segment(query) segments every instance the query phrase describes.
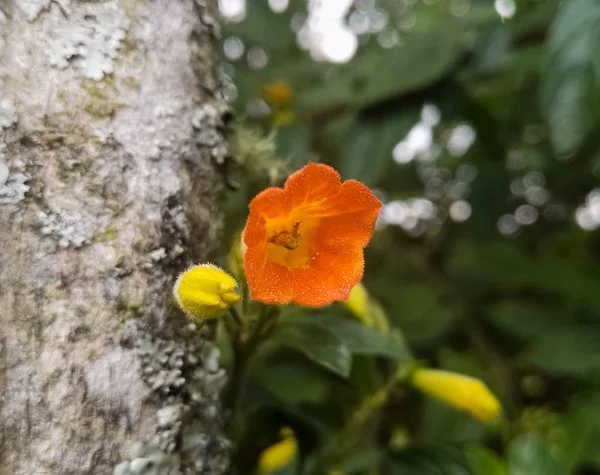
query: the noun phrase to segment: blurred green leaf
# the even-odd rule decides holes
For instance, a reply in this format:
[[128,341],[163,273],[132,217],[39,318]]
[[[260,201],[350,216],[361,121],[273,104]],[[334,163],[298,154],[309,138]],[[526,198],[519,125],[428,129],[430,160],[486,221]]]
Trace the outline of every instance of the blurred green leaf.
[[348,455],[348,456],[345,460],[334,467],[334,472],[351,473],[362,472],[362,471],[371,469],[374,467],[378,466],[379,462],[382,457],[382,452],[380,449],[373,447],[364,447],[366,448],[361,448]]
[[555,331],[547,331],[539,335],[537,339],[526,350],[520,358],[520,363],[526,366],[532,366],[552,373],[583,376],[596,376],[600,371],[600,328],[596,325],[588,326],[573,326]]
[[421,345],[428,345],[448,332],[457,321],[459,314],[455,308],[444,300],[439,290],[432,286],[419,283],[406,283],[401,285],[388,277],[384,277],[387,282],[379,284],[384,305],[388,311],[391,321],[401,329],[411,343]]
[[468,463],[473,475],[507,475],[507,469],[503,460],[497,454],[483,446],[475,445],[467,448],[465,453]]
[[274,336],[273,340],[279,343],[293,348],[303,353],[309,358],[320,365],[344,377],[350,376],[352,358],[350,351],[341,338],[337,336],[334,332],[322,326],[316,325],[303,320],[296,320],[298,321],[283,322]]
[[310,147],[310,137],[307,129],[298,124],[292,124],[279,127],[275,136],[278,156],[285,160],[289,161],[290,166],[292,170],[296,170],[307,164],[310,160],[311,156]]
[[313,324],[326,328],[340,338],[352,354],[375,355],[387,356],[405,362],[412,361],[413,358],[410,351],[405,342],[400,335],[391,333],[383,333],[372,328],[367,327],[358,321],[339,315],[315,315],[309,318]]
[[555,457],[549,443],[539,434],[532,433],[521,435],[511,442],[508,448],[508,457],[509,475],[567,475],[562,462]]
[[413,35],[406,44],[386,50],[376,46],[355,57],[349,64],[331,68],[327,75],[327,80],[301,92],[298,99],[299,108],[311,116],[338,109],[366,108],[391,99],[428,87],[448,73],[460,58],[463,50],[461,45],[458,25],[452,22],[440,22],[437,28],[425,34]]
[[258,46],[265,47],[272,51],[291,50],[295,45],[295,35],[290,26],[290,21],[293,14],[300,8],[306,6],[296,0],[291,2],[292,7],[287,9],[284,13],[276,13],[272,11],[267,0],[254,0],[245,3],[246,7],[246,11],[245,18],[239,22],[229,22],[224,25],[224,34],[228,36],[237,36],[245,43],[246,49],[253,46]]
[[498,328],[506,331],[516,336],[528,339],[535,338],[549,331],[559,331],[569,324],[569,320],[560,313],[561,309],[538,303],[534,303],[514,301],[503,301],[489,308],[485,315],[488,321]]
[[476,291],[492,285],[497,289],[510,290],[523,290],[524,288],[541,289],[559,294],[569,301],[596,306],[600,304],[600,292],[598,292],[598,281],[600,274],[598,268],[590,263],[556,258],[537,259],[526,253],[511,241],[482,243],[474,241],[463,240],[454,249],[447,264],[447,270],[454,281],[463,284],[466,292]]
[[321,370],[308,362],[283,357],[277,354],[273,355],[269,354],[262,358],[255,358],[252,363],[251,370],[252,377],[281,400],[290,404],[296,404],[304,402],[318,403],[324,399],[328,392],[329,387],[327,379]]
[[419,119],[420,106],[406,104],[403,108],[402,104],[396,102],[396,107],[378,108],[360,113],[348,137],[341,155],[340,170],[344,177],[358,179],[369,186],[373,186],[384,176],[391,166],[395,165],[392,156],[392,152],[396,144],[405,138],[409,131]]
[[389,50],[382,50],[357,60],[357,68],[364,72],[364,87],[360,88],[356,101],[363,107],[396,97],[429,86],[449,72],[459,58],[462,52],[459,33],[460,25],[447,21],[423,35],[416,35],[410,39],[406,45],[396,47]]
[[542,77],[541,102],[552,133],[551,140],[557,152],[566,154],[575,152],[598,126],[598,117],[596,112],[600,103],[600,51],[598,47],[600,43],[600,4],[595,0],[572,0],[563,4],[559,10],[548,41],[548,65]]
[[460,454],[456,451],[436,446],[411,449],[391,455],[388,459],[383,473],[391,475],[471,475],[466,466],[466,462]]

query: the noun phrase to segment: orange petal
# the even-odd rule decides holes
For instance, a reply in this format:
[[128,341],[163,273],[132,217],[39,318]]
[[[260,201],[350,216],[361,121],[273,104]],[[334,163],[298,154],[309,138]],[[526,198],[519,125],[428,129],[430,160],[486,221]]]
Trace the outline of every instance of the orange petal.
[[338,248],[333,247],[320,249],[311,262],[310,269],[294,269],[294,278],[295,284],[294,288],[293,301],[302,306],[318,307],[326,305],[334,301],[347,300],[351,290],[362,278],[364,267],[364,260],[362,248],[358,249]]
[[291,208],[291,204],[284,189],[275,187],[270,187],[259,193],[249,204],[250,213],[257,213],[269,218],[276,217],[289,212]]
[[291,270],[283,266],[273,263],[267,258],[264,245],[259,245],[252,247],[248,247],[247,251],[244,257],[244,266],[246,279],[251,293],[251,298],[269,304],[285,305],[291,302],[294,292],[294,282]]
[[354,180],[344,182],[337,193],[328,199],[320,206],[310,212],[311,218],[320,218],[320,225],[317,231],[316,240],[316,245],[348,246],[362,249],[367,245],[373,234],[376,220],[382,205],[377,199],[371,190],[363,184]]
[[250,246],[265,242],[266,238],[266,234],[265,219],[283,215],[289,212],[290,209],[288,196],[282,188],[272,187],[266,189],[257,195],[251,202],[249,206],[249,215],[245,229],[243,239],[246,245]]
[[327,165],[309,162],[305,167],[289,176],[285,184],[285,192],[289,194],[292,207],[297,207],[321,200],[338,192],[341,186],[340,175],[336,170]]

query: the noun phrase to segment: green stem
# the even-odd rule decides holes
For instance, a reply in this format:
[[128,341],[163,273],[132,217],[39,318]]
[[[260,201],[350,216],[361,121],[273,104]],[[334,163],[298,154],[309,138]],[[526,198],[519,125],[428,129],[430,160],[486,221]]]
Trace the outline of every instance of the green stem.
[[311,475],[319,475],[327,472],[327,470],[336,460],[338,456],[352,450],[357,438],[359,439],[365,425],[385,404],[391,391],[400,383],[409,378],[412,371],[412,365],[401,365],[394,374],[379,390],[364,400],[359,408],[342,428],[323,450],[320,459],[315,465],[311,471]]
[[248,364],[252,355],[263,340],[268,337],[275,321],[275,316],[271,311],[262,312],[258,319],[256,327],[246,342],[245,340],[248,330],[236,309],[230,306],[230,312],[232,316],[239,324],[239,330],[234,346],[234,365],[230,388],[228,392],[227,405],[232,411],[232,423],[235,427],[240,411],[240,406],[243,400],[248,377]]

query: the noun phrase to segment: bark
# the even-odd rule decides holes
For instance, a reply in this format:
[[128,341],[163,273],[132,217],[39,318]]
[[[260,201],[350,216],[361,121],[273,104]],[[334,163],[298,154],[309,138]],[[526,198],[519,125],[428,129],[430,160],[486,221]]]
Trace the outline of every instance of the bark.
[[213,164],[225,160],[224,124],[226,111],[219,94],[215,60],[216,0],[0,0],[0,474],[223,474],[227,466],[227,442],[222,433],[223,421],[218,396],[226,378],[218,363],[218,351],[205,336],[206,329],[193,327],[173,305],[168,297],[177,272],[205,258],[221,228],[215,203],[222,181]]

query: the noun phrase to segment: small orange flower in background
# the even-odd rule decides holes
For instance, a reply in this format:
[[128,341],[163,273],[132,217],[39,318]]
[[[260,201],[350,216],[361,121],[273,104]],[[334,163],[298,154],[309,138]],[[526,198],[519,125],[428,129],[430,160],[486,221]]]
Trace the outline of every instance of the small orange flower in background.
[[270,187],[259,194],[250,203],[250,212],[243,235],[245,274],[252,298],[270,304],[286,304],[292,302],[305,306],[322,306],[338,300],[347,300],[352,288],[361,280],[364,267],[363,250],[371,239],[381,204],[370,189],[356,180],[348,180],[341,184],[340,175],[332,168],[323,164],[310,163],[302,169],[290,175],[283,188]]

